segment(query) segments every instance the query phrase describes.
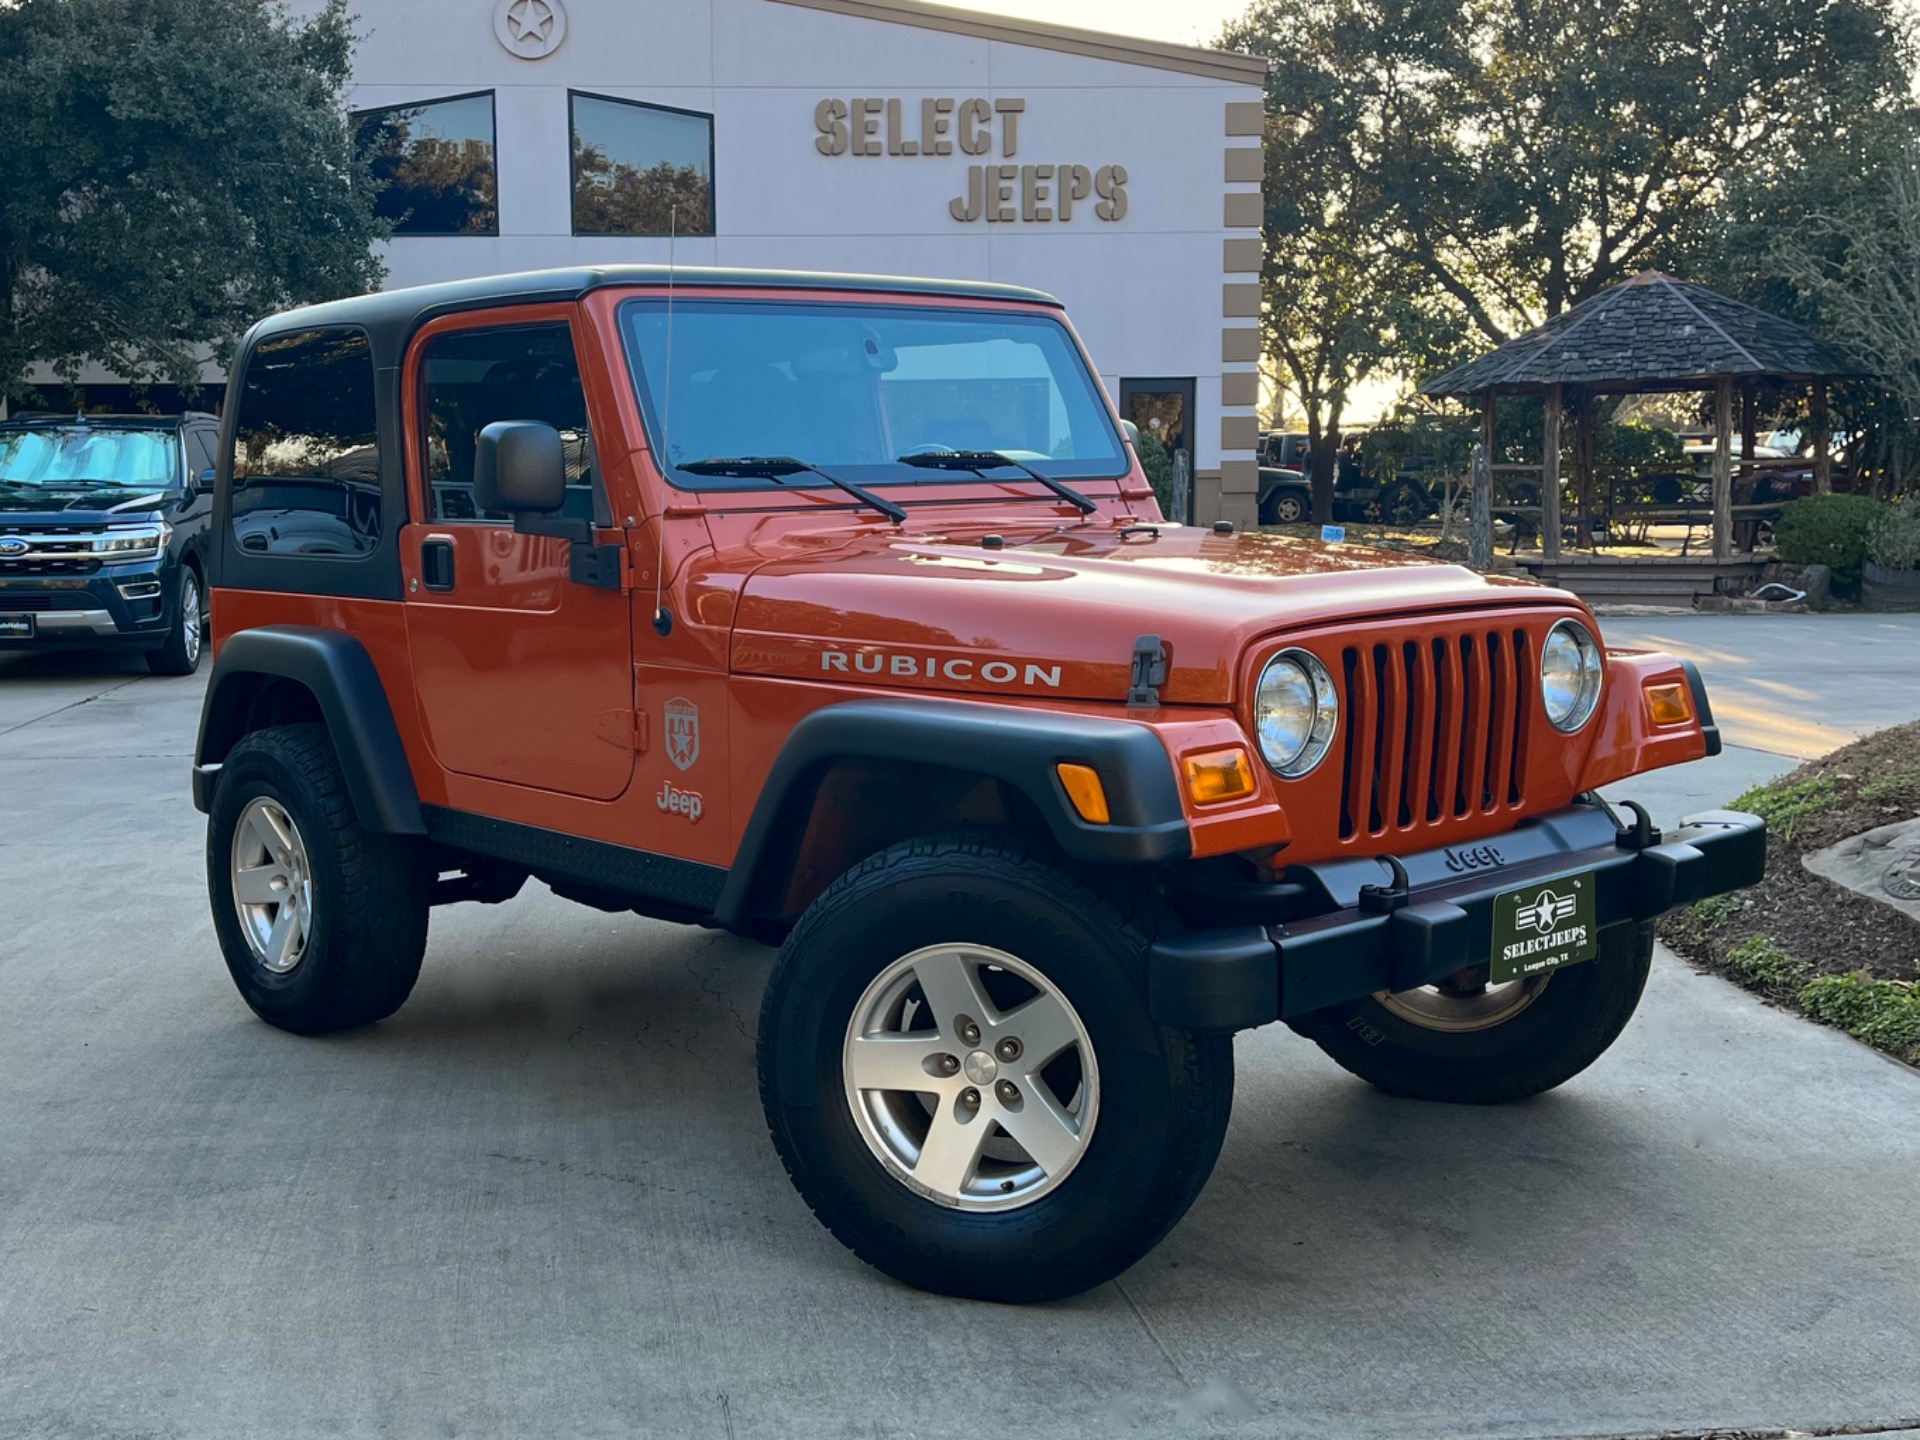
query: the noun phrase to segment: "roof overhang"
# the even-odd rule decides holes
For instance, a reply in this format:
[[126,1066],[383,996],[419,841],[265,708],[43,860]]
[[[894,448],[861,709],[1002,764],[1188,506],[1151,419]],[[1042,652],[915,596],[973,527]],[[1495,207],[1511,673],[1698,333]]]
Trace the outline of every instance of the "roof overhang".
[[1269,62],[1253,56],[1028,20],[914,0],[772,0],[779,3],[887,23],[907,25],[1005,43],[1256,86],[1264,85]]

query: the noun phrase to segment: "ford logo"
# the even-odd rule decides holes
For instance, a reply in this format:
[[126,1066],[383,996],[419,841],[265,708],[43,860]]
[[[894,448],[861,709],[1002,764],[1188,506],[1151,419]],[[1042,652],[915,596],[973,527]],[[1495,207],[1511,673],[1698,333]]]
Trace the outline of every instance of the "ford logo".
[[26,554],[30,547],[26,540],[16,536],[0,536],[0,557],[10,558]]

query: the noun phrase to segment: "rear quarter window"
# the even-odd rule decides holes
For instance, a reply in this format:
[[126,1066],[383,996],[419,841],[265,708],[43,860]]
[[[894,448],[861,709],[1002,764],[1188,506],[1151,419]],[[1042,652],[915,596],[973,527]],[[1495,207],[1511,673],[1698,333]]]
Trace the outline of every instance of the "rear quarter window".
[[244,554],[338,560],[363,558],[377,549],[382,531],[382,478],[377,427],[374,359],[365,333],[356,328],[327,327],[277,334],[261,340],[249,354],[238,397],[232,467],[231,526],[235,545]]

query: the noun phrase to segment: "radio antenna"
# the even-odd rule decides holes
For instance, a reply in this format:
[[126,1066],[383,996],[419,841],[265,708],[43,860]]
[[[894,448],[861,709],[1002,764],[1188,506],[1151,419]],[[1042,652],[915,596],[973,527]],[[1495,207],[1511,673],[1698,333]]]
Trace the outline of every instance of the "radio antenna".
[[[674,464],[670,441],[673,374],[673,330],[675,287],[675,254],[677,235],[677,204],[670,207],[670,223],[666,318],[665,372],[661,436],[662,460],[661,473],[663,482],[668,483],[666,473]],[[665,537],[666,505],[663,500],[656,520],[657,538],[656,571],[656,603],[653,618],[654,629],[664,638],[672,629],[672,619],[664,607]]]

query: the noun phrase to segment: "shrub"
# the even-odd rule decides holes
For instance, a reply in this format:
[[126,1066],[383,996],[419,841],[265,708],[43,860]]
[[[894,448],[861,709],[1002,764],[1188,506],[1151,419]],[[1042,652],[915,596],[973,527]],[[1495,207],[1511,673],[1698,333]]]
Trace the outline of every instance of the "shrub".
[[1837,494],[1809,496],[1786,504],[1775,530],[1778,559],[1794,565],[1822,564],[1831,568],[1834,588],[1851,594],[1857,590],[1874,528],[1883,513],[1883,507],[1868,496]]
[[1754,814],[1766,821],[1770,833],[1784,840],[1790,840],[1799,822],[1831,808],[1842,799],[1831,776],[1819,775],[1807,780],[1791,784],[1770,783],[1751,789],[1735,799],[1729,808]]
[[1890,570],[1905,571],[1920,570],[1920,495],[1911,495],[1879,513],[1871,530],[1868,551],[1871,560]]
[[1812,968],[1781,950],[1766,935],[1755,935],[1728,951],[1722,959],[1726,969],[1733,977],[1754,988],[1774,990],[1796,987],[1805,983]]
[[1173,465],[1171,457],[1164,445],[1149,431],[1142,429],[1139,433],[1137,451],[1144,471],[1164,515],[1173,519]]
[[1920,991],[1911,983],[1851,974],[1819,977],[1805,986],[1800,997],[1802,1008],[1809,1015],[1912,1063],[1920,1059]]

